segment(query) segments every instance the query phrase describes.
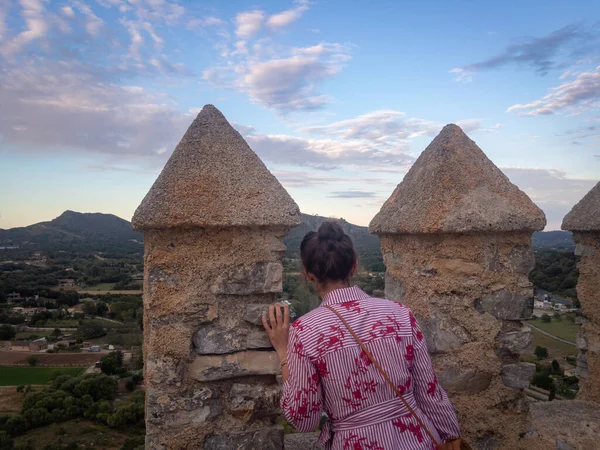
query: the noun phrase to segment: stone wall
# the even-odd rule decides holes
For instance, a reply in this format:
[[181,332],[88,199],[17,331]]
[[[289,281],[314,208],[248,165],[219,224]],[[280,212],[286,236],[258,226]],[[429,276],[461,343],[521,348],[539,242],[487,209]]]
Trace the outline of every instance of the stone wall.
[[531,331],[519,321],[532,316],[533,294],[528,275],[534,263],[531,247],[531,232],[546,225],[543,213],[499,171],[458,127],[449,124],[423,153],[372,222],[370,229],[380,235],[386,268],[386,297],[406,304],[413,310],[424,332],[439,381],[447,391],[457,411],[463,432],[475,449],[517,448],[520,439],[530,428],[528,405],[523,392],[535,370],[535,365],[519,362],[519,354],[531,341]]
[[[133,225],[144,232],[145,246],[144,316],[147,449],[283,449],[283,429],[275,424],[279,411],[279,363],[260,322],[262,310],[275,301],[282,288],[282,257],[286,250],[280,239],[300,220],[297,206],[239,135],[213,106],[206,106],[192,124],[154,185],[136,212]],[[235,209],[229,202],[240,203]]]
[[600,404],[600,182],[578,203],[564,219],[562,229],[573,231],[573,235],[576,245],[576,254],[579,258],[578,268],[579,274],[577,293],[581,306],[583,315],[582,319],[583,323],[576,342],[581,352],[578,358],[578,372],[581,380],[578,399],[593,401]]

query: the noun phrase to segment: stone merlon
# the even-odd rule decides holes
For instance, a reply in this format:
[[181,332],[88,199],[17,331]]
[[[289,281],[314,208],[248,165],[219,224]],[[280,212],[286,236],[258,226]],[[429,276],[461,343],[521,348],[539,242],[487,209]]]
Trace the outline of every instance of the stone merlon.
[[298,206],[241,136],[229,123],[219,110],[207,104],[192,123],[174,151],[158,178],[134,214],[132,222],[135,230],[162,229],[167,228],[283,226],[290,227],[300,223],[300,214]]
[[370,231],[377,234],[406,234],[530,231],[542,230],[546,223],[544,213],[497,168],[474,142],[457,125],[451,124],[446,126],[424,151],[371,222]]
[[563,230],[578,231],[600,231],[600,182],[599,182],[579,201],[565,217],[561,227]]

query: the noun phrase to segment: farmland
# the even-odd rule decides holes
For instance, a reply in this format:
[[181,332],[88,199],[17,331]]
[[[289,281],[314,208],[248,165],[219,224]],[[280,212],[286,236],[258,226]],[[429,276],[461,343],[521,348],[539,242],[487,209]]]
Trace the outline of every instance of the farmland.
[[[33,354],[38,357],[38,366],[89,366],[100,360],[103,355],[102,353],[36,353],[26,352],[4,351],[0,351],[0,365],[7,366],[23,365],[24,366],[28,365],[27,358]],[[2,367],[2,373],[6,368]]]
[[57,372],[75,376],[82,372],[83,368],[71,367],[3,367],[0,371],[0,386],[8,386],[25,385],[29,384],[34,385],[40,385],[48,383],[52,378],[53,375]]

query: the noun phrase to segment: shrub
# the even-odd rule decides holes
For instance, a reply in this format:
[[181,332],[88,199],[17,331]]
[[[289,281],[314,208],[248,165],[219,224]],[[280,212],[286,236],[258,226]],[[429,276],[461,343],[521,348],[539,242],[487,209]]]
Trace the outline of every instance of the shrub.
[[7,432],[11,437],[18,436],[25,433],[29,426],[27,421],[24,416],[20,415],[15,415],[9,419],[6,423],[5,428]]
[[552,370],[555,374],[562,374],[562,372],[560,366],[560,365],[557,360],[553,359],[551,364]]
[[541,321],[544,323],[549,323],[551,322],[551,318],[548,314],[544,313],[541,317]]
[[27,358],[27,360],[28,364],[33,367],[37,365],[39,361],[39,359],[36,355],[32,355]]
[[552,379],[547,375],[543,373],[536,373],[532,379],[531,384],[540,388],[548,390],[550,387],[552,383]]
[[548,352],[547,348],[539,346],[536,346],[535,351],[534,349],[534,354],[539,360],[544,359],[548,357]]
[[0,325],[0,340],[9,340],[13,339],[16,335],[16,331],[14,327],[10,326],[11,325],[3,324],[5,325]]

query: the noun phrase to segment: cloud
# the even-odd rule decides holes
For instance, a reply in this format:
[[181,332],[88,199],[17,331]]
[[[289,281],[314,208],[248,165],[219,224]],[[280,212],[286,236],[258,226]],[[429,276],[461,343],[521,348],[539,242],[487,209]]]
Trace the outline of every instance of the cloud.
[[30,43],[45,37],[49,29],[49,26],[46,19],[46,11],[42,0],[20,0],[21,10],[21,14],[26,26],[26,28],[4,44],[0,46],[0,54],[6,58],[10,58],[20,51]]
[[259,10],[238,13],[235,19],[236,29],[235,34],[242,39],[249,39],[255,36],[260,30],[264,21],[264,12]]
[[550,115],[562,110],[566,110],[576,113],[584,112],[598,108],[598,99],[600,96],[600,65],[594,71],[584,72],[578,75],[574,80],[568,81],[556,87],[552,88],[548,94],[541,99],[527,104],[516,104],[508,108],[507,112],[515,112],[522,116],[529,116]]
[[276,164],[291,165],[302,167],[308,167],[323,170],[330,170],[342,167],[374,168],[381,167],[397,172],[405,171],[414,160],[411,155],[397,150],[393,152],[382,149],[388,144],[380,143],[369,143],[359,140],[309,139],[286,135],[274,135],[256,133],[250,126],[246,131],[237,124],[238,128],[253,150],[265,161]]
[[542,37],[524,38],[521,43],[510,45],[498,54],[485,60],[452,69],[450,73],[456,73],[458,81],[471,81],[473,74],[480,71],[493,69],[511,65],[524,66],[532,69],[539,75],[546,75],[549,71],[563,68],[567,62],[575,60],[588,53],[595,51],[598,35],[597,26],[590,30],[586,30],[580,25],[571,24]]
[[299,19],[302,15],[309,7],[309,2],[306,0],[300,0],[296,2],[298,6],[270,16],[265,24],[271,29],[277,30],[289,25]]
[[300,188],[326,185],[330,184],[335,185],[339,185],[340,183],[359,184],[377,185],[387,187],[395,187],[396,183],[386,181],[379,177],[375,178],[348,177],[324,175],[314,172],[295,170],[273,170],[272,172],[283,185],[287,187],[291,187]]
[[335,191],[328,195],[329,198],[352,199],[350,198],[372,198],[377,196],[377,193],[368,191],[361,191],[353,190],[351,191]]
[[[319,109],[331,101],[328,97],[319,93],[316,88],[317,84],[326,80],[339,73],[350,56],[349,48],[340,44],[332,43],[322,43],[318,45],[301,48],[292,48],[287,56],[271,58],[264,60],[257,57],[261,49],[255,46],[251,47],[249,54],[235,64],[230,61],[227,65],[210,68],[204,71],[204,79],[218,87],[238,90],[247,94],[256,102],[284,114],[295,111],[306,111]],[[235,54],[245,53],[238,50]]]
[[224,21],[216,17],[212,16],[208,16],[203,18],[197,18],[191,19],[187,22],[186,26],[191,29],[207,27],[220,25],[224,25],[225,23]]
[[559,229],[563,218],[580,199],[594,186],[598,183],[599,179],[585,179],[569,178],[564,171],[553,169],[540,169],[512,168],[501,168],[508,178],[522,190],[545,212],[548,221],[547,230]]
[[101,19],[97,17],[89,6],[81,1],[77,0],[78,1],[73,1],[73,5],[78,9],[80,13],[84,15],[86,20],[85,23],[85,27],[89,34],[94,37],[98,36],[100,30],[104,23]]

